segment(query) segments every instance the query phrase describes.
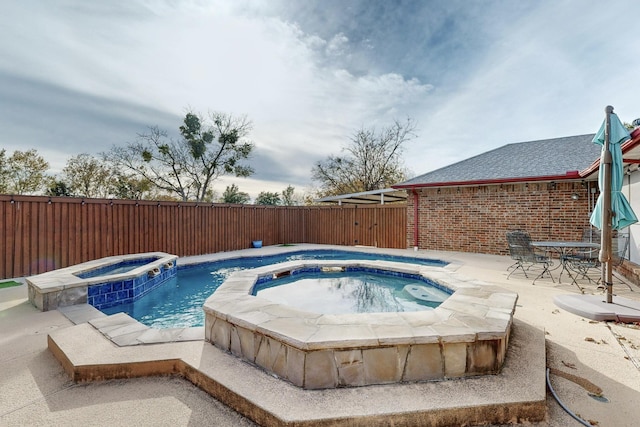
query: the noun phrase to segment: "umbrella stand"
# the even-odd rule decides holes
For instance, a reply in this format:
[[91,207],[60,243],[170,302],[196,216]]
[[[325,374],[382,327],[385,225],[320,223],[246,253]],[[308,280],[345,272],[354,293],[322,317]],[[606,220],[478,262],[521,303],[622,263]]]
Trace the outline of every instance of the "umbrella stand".
[[602,282],[606,287],[607,296],[606,303],[612,303],[612,295],[613,291],[612,278],[611,250],[612,244],[612,219],[611,196],[611,179],[612,157],[610,150],[611,116],[614,108],[610,106],[605,107],[606,119],[604,145],[601,157],[601,166],[603,169],[603,187],[601,190],[603,198],[603,210],[601,243],[602,244],[599,257],[602,267]]
[[638,222],[638,219],[622,191],[624,175],[624,163],[621,144],[630,138],[629,132],[614,112],[612,105],[605,108],[606,117],[594,139],[593,142],[602,146],[598,179],[600,194],[590,218],[590,223],[602,231],[601,249],[599,255],[599,260],[602,264],[602,284],[606,287],[607,295],[607,303],[612,303],[613,290],[612,283],[613,256],[612,251],[612,231],[619,230]]

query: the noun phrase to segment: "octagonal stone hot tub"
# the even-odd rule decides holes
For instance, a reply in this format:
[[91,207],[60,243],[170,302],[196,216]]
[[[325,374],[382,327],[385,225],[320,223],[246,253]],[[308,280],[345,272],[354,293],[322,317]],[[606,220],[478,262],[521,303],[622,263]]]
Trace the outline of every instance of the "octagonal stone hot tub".
[[[393,383],[440,380],[498,373],[503,365],[518,295],[498,287],[460,276],[443,268],[383,261],[307,261],[287,262],[234,273],[204,303],[206,341],[247,361],[284,380],[304,389],[319,389]],[[430,311],[350,314],[318,314],[275,303],[252,294],[255,283],[299,271],[318,268],[323,269],[359,268],[395,274],[421,275],[454,293],[438,307]]]

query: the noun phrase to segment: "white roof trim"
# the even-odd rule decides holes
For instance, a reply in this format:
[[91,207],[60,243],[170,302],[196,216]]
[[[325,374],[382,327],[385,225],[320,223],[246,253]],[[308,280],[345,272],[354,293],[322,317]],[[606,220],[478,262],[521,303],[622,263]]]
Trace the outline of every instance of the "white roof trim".
[[335,203],[340,204],[382,204],[394,202],[401,202],[406,201],[406,191],[392,188],[383,189],[332,196],[324,197],[316,200],[316,202]]

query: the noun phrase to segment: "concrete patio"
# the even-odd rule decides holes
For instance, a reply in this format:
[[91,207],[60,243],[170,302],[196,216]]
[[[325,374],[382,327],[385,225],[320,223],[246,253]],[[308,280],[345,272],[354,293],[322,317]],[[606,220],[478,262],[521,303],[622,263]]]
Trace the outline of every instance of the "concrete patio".
[[[105,350],[113,345],[87,324],[76,326],[59,311],[39,312],[28,303],[25,285],[0,290],[0,425],[105,425],[109,424],[146,425],[201,425],[206,423],[221,426],[256,425],[183,378],[170,376],[74,383],[47,347],[47,335],[62,336],[80,341],[87,352],[77,357],[90,357],[98,352],[109,357]],[[552,369],[551,383],[562,402],[576,414],[601,426],[633,426],[640,420],[640,359],[640,329],[636,326],[589,320],[558,308],[553,302],[554,296],[579,294],[575,285],[539,280],[534,287],[529,279],[513,276],[506,281],[506,269],[511,263],[508,257],[476,254],[427,252],[433,257],[456,261],[460,273],[517,292],[519,296],[511,350],[522,350],[538,336],[546,338],[546,366]],[[430,400],[429,390],[440,384],[447,388],[455,388],[455,381],[394,386],[376,386],[337,390],[343,394],[337,399],[323,391],[316,391],[312,399],[298,396],[295,389],[283,389],[278,393],[269,390],[280,382],[262,373],[254,382],[246,376],[254,368],[216,350],[210,345],[193,341],[179,344],[193,357],[214,357],[219,359],[221,378],[228,385],[253,390],[253,394],[267,394],[272,405],[278,402],[291,420],[301,420],[313,410],[333,414],[338,418],[354,404],[365,422],[374,421],[376,415],[400,407],[410,411],[425,406]],[[448,405],[462,407],[472,402],[489,401],[501,406],[500,393],[513,395],[517,391],[534,396],[544,389],[537,373],[533,381],[521,376],[512,382],[518,386],[509,391],[499,376],[494,377],[495,390],[480,381],[490,382],[491,377],[471,379],[448,397]],[[544,352],[524,351],[507,356],[506,375],[524,375],[527,367],[544,367]],[[546,392],[546,419],[527,425],[552,426],[579,425]],[[615,286],[616,294],[640,302],[640,289]],[[395,425],[430,425],[430,418],[406,418]],[[158,351],[164,344],[130,347],[132,352]],[[586,390],[600,387],[606,401],[594,399]],[[600,295],[600,291],[587,286],[585,292]],[[64,332],[78,331],[74,337]]]

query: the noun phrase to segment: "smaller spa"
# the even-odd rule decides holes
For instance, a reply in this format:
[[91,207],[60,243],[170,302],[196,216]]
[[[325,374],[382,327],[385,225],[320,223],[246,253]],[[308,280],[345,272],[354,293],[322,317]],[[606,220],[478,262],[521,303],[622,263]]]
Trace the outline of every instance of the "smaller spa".
[[77,304],[89,304],[98,309],[114,306],[139,299],[177,273],[177,256],[161,252],[151,252],[136,254],[107,257],[55,270],[26,278],[29,301],[41,311],[46,311]]
[[[495,286],[461,276],[444,268],[386,261],[299,261],[286,262],[233,273],[205,302],[205,339],[214,345],[284,380],[304,389],[319,389],[393,383],[440,380],[498,373],[502,367],[507,349],[517,294]],[[301,309],[254,295],[256,287],[270,281],[311,271],[333,271],[365,271],[395,276],[420,277],[448,295],[436,307],[415,311],[380,312],[347,314],[323,314],[310,309]],[[423,299],[425,288],[407,289]]]

